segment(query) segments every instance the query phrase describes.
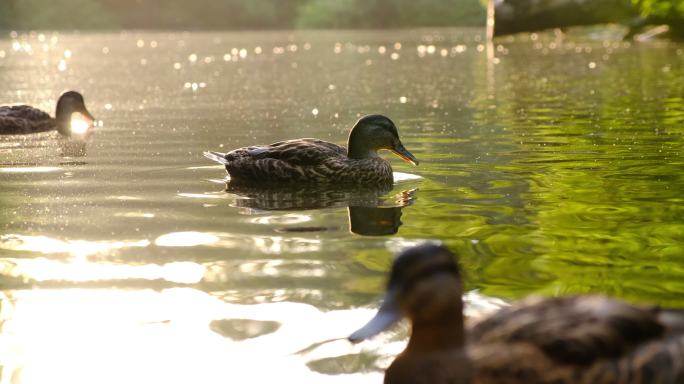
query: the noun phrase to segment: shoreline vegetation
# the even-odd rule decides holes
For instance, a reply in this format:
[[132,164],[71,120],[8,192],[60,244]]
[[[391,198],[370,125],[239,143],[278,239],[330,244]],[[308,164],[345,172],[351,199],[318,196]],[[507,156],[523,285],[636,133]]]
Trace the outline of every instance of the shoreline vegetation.
[[[391,29],[425,27],[482,26],[486,24],[486,0],[194,0],[190,2],[183,0],[57,0],[48,7],[44,0],[2,0],[3,4],[0,8],[0,30],[121,30],[274,30],[297,29]],[[653,24],[669,24],[676,35],[684,36],[684,0],[612,0],[601,12],[613,15],[623,15],[612,21],[621,22],[631,27],[634,23]],[[503,0],[501,8],[516,8],[515,19],[522,20],[539,12],[537,2],[522,0]]]
[[45,6],[45,0],[2,0],[3,5],[0,9],[0,30],[61,29],[81,29],[85,30],[118,29],[252,30],[257,29],[382,29],[408,27],[479,26],[485,23],[485,7],[479,0],[249,0],[148,0],[58,0],[61,6]]

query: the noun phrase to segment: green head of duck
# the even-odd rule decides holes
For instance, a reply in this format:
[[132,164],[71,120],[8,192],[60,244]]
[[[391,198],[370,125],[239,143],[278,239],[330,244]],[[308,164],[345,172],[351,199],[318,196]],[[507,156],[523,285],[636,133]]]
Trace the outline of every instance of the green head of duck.
[[372,157],[377,157],[377,151],[383,149],[390,150],[404,160],[414,165],[418,165],[419,161],[404,146],[400,141],[398,131],[395,125],[390,119],[385,116],[379,115],[368,115],[359,119],[353,127],[350,133],[348,141],[348,157],[354,159],[360,159]]
[[85,140],[91,135],[93,126],[95,119],[86,108],[83,96],[79,93],[75,91],[67,91],[61,95],[57,103],[55,116],[57,123],[57,129],[59,133],[66,137],[78,140]]

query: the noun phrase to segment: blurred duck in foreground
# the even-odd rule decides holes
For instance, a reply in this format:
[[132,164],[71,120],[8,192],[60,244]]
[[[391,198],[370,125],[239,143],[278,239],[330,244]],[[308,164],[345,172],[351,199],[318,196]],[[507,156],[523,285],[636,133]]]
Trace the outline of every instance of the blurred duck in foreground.
[[240,148],[227,153],[205,152],[206,157],[225,165],[232,182],[241,182],[247,184],[282,184],[305,183],[371,185],[392,184],[394,178],[390,163],[378,156],[378,150],[385,149],[392,151],[407,162],[417,165],[418,161],[401,143],[396,126],[389,118],[381,115],[367,115],[358,120],[351,130],[348,140],[348,148],[317,139],[306,138],[279,142],[264,146],[255,146]]
[[27,134],[56,130],[64,137],[76,140],[86,140],[90,137],[95,120],[85,107],[83,96],[79,92],[69,91],[61,95],[57,103],[55,118],[51,117],[48,113],[27,105],[11,106],[0,106],[0,134],[6,135]]
[[676,384],[684,383],[684,311],[663,309],[653,306],[636,306],[602,296],[582,296],[544,299],[532,298],[514,304],[464,330],[462,292],[462,277],[454,255],[442,246],[424,244],[405,251],[396,258],[392,268],[384,301],[375,317],[366,325],[351,335],[348,339],[355,343],[374,336],[406,316],[412,321],[412,332],[406,349],[398,355],[385,374],[385,384],[430,383],[434,384],[489,383],[495,384],[584,383]]

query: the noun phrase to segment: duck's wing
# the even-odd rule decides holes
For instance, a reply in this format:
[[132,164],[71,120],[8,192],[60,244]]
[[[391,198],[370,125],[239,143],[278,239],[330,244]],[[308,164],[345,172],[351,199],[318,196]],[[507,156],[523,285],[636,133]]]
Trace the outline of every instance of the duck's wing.
[[0,107],[0,134],[25,134],[42,132],[56,129],[56,121],[45,112],[30,106],[22,105],[18,106],[4,106]]
[[684,382],[684,314],[680,311],[662,310],[656,307],[639,307],[599,296],[527,300],[500,311],[491,317],[473,326],[469,335],[469,353],[476,367],[479,384],[490,383],[504,384],[509,383],[592,383],[601,384],[627,383],[636,384],[659,383],[680,384]]
[[540,350],[555,361],[572,364],[588,364],[602,358],[612,358],[620,356],[647,342],[661,338],[666,333],[666,325],[659,320],[659,310],[654,307],[636,307],[623,302],[600,296],[579,296],[575,297],[545,299],[533,298],[503,309],[487,319],[473,326],[469,333],[470,342],[477,344],[504,344],[525,343]]
[[294,182],[306,180],[329,178],[345,166],[346,154],[345,148],[335,144],[315,139],[300,139],[275,143],[267,146],[255,146],[242,148],[226,153],[220,162],[224,163],[232,178],[246,180],[250,182]]
[[316,139],[307,138],[303,139],[291,140],[274,143],[266,146],[257,146],[244,148],[245,153],[236,154],[236,156],[248,156],[254,160],[269,159],[276,159],[295,166],[314,166],[322,163],[332,158],[346,157],[347,153],[345,148],[336,144]]

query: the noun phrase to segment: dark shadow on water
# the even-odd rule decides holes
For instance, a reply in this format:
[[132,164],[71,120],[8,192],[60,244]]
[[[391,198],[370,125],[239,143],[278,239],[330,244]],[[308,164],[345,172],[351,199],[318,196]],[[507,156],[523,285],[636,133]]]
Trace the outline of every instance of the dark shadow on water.
[[401,207],[354,207],[350,206],[348,209],[349,213],[350,231],[353,233],[370,236],[374,236],[391,235],[397,233],[399,228],[402,224],[400,219],[402,214]]
[[58,164],[61,166],[80,166],[87,165],[88,163],[84,161],[80,161],[70,160],[68,161],[63,161]]

